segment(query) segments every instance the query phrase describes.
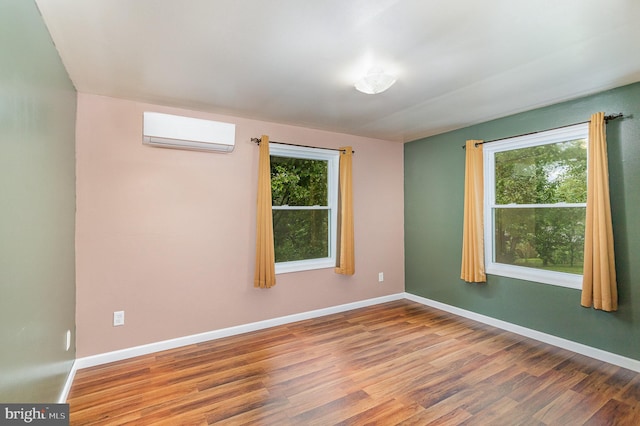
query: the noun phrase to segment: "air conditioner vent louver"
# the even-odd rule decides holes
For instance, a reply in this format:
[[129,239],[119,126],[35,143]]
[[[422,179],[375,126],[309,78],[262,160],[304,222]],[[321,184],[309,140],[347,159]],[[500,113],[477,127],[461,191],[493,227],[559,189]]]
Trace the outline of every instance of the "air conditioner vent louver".
[[206,151],[229,152],[233,150],[235,143],[235,124],[193,118],[153,112],[144,112],[143,143],[148,145],[166,148]]

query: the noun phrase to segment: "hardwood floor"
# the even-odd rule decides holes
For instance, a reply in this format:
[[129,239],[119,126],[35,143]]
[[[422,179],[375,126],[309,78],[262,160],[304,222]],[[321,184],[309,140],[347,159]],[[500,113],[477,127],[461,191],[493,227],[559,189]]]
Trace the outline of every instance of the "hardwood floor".
[[158,353],[78,371],[69,396],[72,425],[203,425],[207,424],[252,425],[492,425],[640,425],[640,374],[412,302],[401,300]]

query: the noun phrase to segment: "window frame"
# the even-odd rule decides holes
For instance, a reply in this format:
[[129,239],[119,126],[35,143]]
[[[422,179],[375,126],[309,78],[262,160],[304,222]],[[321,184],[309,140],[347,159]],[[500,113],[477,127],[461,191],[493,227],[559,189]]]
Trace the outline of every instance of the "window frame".
[[328,226],[328,257],[275,263],[275,273],[279,274],[326,268],[332,268],[336,266],[336,251],[338,211],[338,193],[339,151],[328,149],[306,147],[274,143],[270,143],[270,156],[284,157],[327,161],[327,206],[272,206],[272,210],[300,210],[321,209],[329,211]]
[[[484,220],[485,262],[485,273],[575,289],[581,289],[583,275],[506,264],[495,262],[495,218],[494,213],[496,208],[508,208],[512,205],[499,205],[495,203],[495,153],[501,152],[580,139],[586,139],[588,154],[588,122],[506,139],[483,145],[484,197],[483,215]],[[586,207],[586,203],[528,204],[516,205],[520,208],[543,207]]]

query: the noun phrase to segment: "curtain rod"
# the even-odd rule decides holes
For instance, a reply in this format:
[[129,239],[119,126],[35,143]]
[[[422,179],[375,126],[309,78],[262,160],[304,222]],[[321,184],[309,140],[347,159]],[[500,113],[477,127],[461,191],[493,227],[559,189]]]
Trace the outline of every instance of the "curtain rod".
[[[284,145],[300,147],[309,148],[321,149],[332,150],[337,151],[344,152],[347,150],[335,148],[323,148],[306,145],[287,143],[275,141],[269,141],[271,142]],[[255,143],[259,146],[261,142],[261,138],[251,138],[251,141]],[[352,151],[353,154],[356,151]]]
[[[499,141],[507,139],[518,137],[531,135],[552,130],[555,130],[581,124],[589,123],[591,121],[587,119],[587,121],[565,125],[545,130],[536,131],[522,134],[513,136],[506,137],[482,142],[478,142],[474,144],[475,148],[476,146]],[[618,113],[616,114],[612,114],[604,116],[605,123],[620,118],[624,117],[623,113]],[[462,145],[462,149],[466,149],[466,145]]]

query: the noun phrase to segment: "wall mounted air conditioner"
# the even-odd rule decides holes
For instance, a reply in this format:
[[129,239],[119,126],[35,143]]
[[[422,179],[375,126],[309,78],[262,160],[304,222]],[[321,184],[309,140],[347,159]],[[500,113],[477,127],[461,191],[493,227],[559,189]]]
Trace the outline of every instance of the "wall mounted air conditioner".
[[144,112],[143,143],[153,146],[166,148],[207,151],[229,152],[233,150],[235,142],[235,124],[213,121],[153,112]]

